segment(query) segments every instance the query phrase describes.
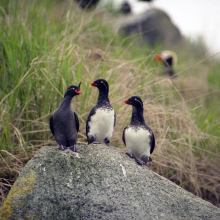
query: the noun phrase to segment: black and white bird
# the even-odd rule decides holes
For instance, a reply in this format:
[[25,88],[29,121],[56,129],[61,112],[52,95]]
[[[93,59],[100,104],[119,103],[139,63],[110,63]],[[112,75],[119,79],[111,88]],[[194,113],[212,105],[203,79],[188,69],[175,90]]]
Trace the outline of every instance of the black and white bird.
[[81,94],[80,87],[80,82],[78,87],[73,85],[69,86],[66,91],[62,102],[59,107],[55,110],[53,114],[50,118],[50,129],[55,138],[56,142],[60,145],[58,149],[63,151],[69,147],[69,149],[75,152],[77,152],[76,144],[77,142],[79,127],[79,121],[77,115],[71,108],[71,102],[73,97],[77,95]]
[[84,8],[88,9],[93,8],[98,4],[99,0],[75,0],[80,7],[84,9]]
[[104,79],[99,79],[91,83],[91,85],[96,87],[99,89],[99,93],[98,100],[96,106],[94,106],[90,112],[86,122],[86,132],[88,144],[90,144],[94,142],[99,143],[104,143],[108,146],[112,137],[115,124],[116,120],[115,112],[113,108],[110,103],[108,96],[109,90],[108,82]]
[[126,153],[129,157],[134,158],[139,165],[145,165],[148,161],[152,161],[151,157],[150,159],[150,153],[151,155],[154,150],[155,144],[155,140],[154,135],[151,129],[146,125],[143,114],[143,103],[140,97],[136,96],[133,96],[126,100],[125,101],[126,104],[132,105],[132,115],[130,125],[124,128],[122,136],[122,139],[128,150],[128,153]]
[[171,77],[174,76],[175,72],[174,74],[174,70],[173,68],[174,66],[177,62],[177,56],[175,52],[168,50],[164,50],[166,51],[162,51],[160,54],[156,54],[154,57],[156,61],[160,61],[163,62],[164,68],[164,70],[165,74]]

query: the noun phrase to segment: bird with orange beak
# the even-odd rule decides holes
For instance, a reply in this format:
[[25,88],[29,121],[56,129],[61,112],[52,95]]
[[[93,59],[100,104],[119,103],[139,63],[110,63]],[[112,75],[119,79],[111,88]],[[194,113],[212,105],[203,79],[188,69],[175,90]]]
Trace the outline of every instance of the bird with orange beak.
[[108,146],[112,137],[114,128],[115,126],[116,119],[115,112],[113,108],[110,103],[108,95],[109,91],[109,89],[108,82],[104,79],[99,79],[91,83],[91,85],[98,88],[99,92],[98,100],[96,105],[94,106],[90,112],[86,122],[86,132],[88,144],[95,143],[104,143]]
[[79,121],[77,115],[71,108],[71,102],[73,97],[77,95],[81,94],[80,85],[82,83],[79,83],[79,86],[76,86],[72,85],[68,87],[66,91],[62,102],[59,107],[55,110],[53,114],[50,118],[50,129],[56,141],[59,145],[58,149],[63,151],[63,150],[67,149],[67,147],[71,150],[77,153],[77,149],[76,145],[78,137],[79,125]]
[[151,157],[150,159],[150,154],[152,154],[154,150],[155,146],[155,140],[154,135],[151,129],[147,126],[145,122],[143,113],[144,109],[143,107],[143,103],[140,97],[136,96],[133,96],[126,100],[125,99],[125,103],[132,106],[132,113],[130,125],[124,128],[122,136],[122,139],[128,150],[128,153],[126,153],[130,158],[134,158],[138,165],[146,165],[147,162],[152,161]]
[[171,77],[175,75],[173,68],[174,66],[177,62],[177,57],[176,53],[173,53],[175,52],[169,50],[165,50],[160,53],[155,55],[154,58],[155,60],[163,63],[164,67],[164,73],[169,76]]

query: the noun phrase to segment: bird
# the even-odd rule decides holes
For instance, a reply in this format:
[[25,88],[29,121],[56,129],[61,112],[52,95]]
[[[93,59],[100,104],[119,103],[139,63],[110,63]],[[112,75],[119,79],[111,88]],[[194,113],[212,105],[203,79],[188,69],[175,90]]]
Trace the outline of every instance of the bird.
[[132,113],[130,125],[124,128],[122,135],[122,139],[124,143],[128,150],[128,153],[126,153],[130,158],[134,158],[138,165],[146,165],[147,162],[152,160],[149,155],[153,153],[155,146],[155,138],[153,133],[151,129],[146,125],[143,114],[144,109],[143,107],[143,103],[140,97],[136,96],[133,96],[126,100],[125,99],[125,103],[129,105],[132,105]]
[[126,14],[126,15],[131,13],[131,8],[130,4],[126,1],[124,2],[123,3],[120,10],[121,10],[122,14]]
[[80,7],[84,9],[84,8],[88,9],[93,8],[98,4],[99,0],[75,0]]
[[99,79],[91,83],[91,85],[98,88],[99,92],[97,104],[92,108],[88,116],[86,123],[86,132],[87,140],[88,144],[95,143],[103,143],[109,146],[110,141],[112,137],[116,121],[116,117],[115,112],[113,108],[110,103],[108,96],[109,90],[108,82],[104,79]]
[[59,107],[55,110],[53,114],[50,118],[50,129],[56,141],[59,145],[58,149],[63,151],[68,148],[67,147],[74,152],[77,152],[77,148],[76,145],[78,136],[79,126],[79,122],[77,114],[71,109],[71,102],[73,97],[77,95],[81,94],[80,87],[81,82],[80,81],[79,86],[72,85],[68,87],[66,91],[62,102]]
[[173,66],[177,63],[177,56],[175,52],[168,50],[164,50],[166,51],[162,51],[160,54],[156,54],[154,57],[156,61],[160,61],[163,62],[165,68],[164,70],[166,75],[170,76],[170,77],[174,76],[175,72],[174,74]]

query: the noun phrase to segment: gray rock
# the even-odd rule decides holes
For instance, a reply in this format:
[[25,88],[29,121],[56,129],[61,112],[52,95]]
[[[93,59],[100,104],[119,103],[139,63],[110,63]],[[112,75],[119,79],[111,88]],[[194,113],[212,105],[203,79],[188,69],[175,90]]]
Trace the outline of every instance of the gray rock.
[[140,38],[141,42],[145,42],[149,44],[153,47],[158,43],[160,44],[164,44],[166,46],[175,46],[182,42],[183,39],[181,34],[179,30],[173,23],[170,18],[164,11],[157,9],[151,9],[141,14],[137,15],[126,16],[125,19],[120,21],[121,30],[125,32],[125,34],[129,36],[141,33]]
[[66,220],[67,219],[113,219],[126,220],[133,219],[137,220],[142,219],[153,220],[160,219],[165,220],[184,219],[188,220],[205,219],[219,219],[220,215],[220,209],[188,192],[161,176],[148,169],[147,166],[138,166],[135,161],[127,157],[124,153],[102,145],[79,146],[79,155],[68,150],[62,152],[53,147],[43,147],[27,164],[20,174],[3,205],[0,209],[0,219],[39,219],[43,220],[52,219]]

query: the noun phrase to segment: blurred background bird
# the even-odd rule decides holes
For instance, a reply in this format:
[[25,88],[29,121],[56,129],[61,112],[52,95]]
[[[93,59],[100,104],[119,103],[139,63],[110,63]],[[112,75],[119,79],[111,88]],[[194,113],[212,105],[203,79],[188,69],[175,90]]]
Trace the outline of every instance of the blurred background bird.
[[87,9],[95,7],[99,1],[100,0],[75,0],[80,7],[84,9],[84,8],[88,8]]
[[155,55],[154,58],[157,61],[162,62],[164,66],[164,70],[163,70],[165,75],[167,75],[171,77],[174,76],[175,73],[173,67],[176,65],[177,61],[177,56],[175,52],[169,50],[165,50],[160,53]]

